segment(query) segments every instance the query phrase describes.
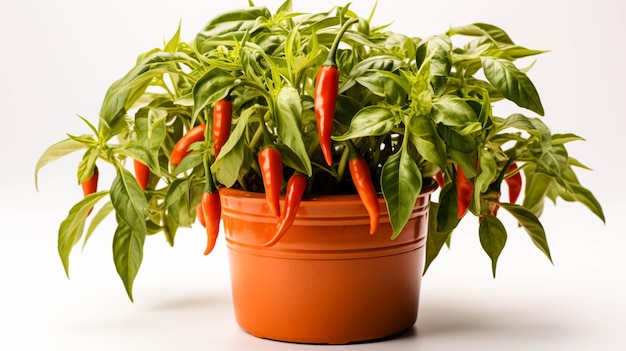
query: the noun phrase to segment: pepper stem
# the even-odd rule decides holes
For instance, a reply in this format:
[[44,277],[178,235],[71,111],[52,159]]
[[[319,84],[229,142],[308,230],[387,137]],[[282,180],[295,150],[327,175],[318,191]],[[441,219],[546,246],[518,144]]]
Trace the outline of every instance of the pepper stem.
[[324,63],[324,66],[332,66],[337,67],[336,58],[336,53],[340,42],[344,34],[351,25],[358,22],[358,18],[351,18],[346,21],[340,29],[335,38],[333,42],[327,57]]

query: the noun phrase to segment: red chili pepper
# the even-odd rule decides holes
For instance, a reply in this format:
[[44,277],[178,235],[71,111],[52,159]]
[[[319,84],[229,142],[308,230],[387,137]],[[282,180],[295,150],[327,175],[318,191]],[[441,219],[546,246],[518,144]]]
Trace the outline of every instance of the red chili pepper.
[[215,104],[213,112],[213,136],[215,156],[217,158],[222,147],[228,139],[230,134],[232,119],[232,102],[228,99],[222,99]]
[[170,162],[175,165],[177,165],[181,162],[184,157],[190,153],[189,146],[194,143],[205,139],[204,135],[206,127],[206,124],[200,124],[195,127],[189,130],[176,144],[171,154],[170,158]]
[[[521,192],[522,184],[522,177],[519,171],[510,177],[505,179],[505,181],[507,184],[509,192],[509,202],[514,204],[517,200]],[[507,173],[512,172],[517,169],[516,163],[512,163],[508,168]]]
[[445,183],[444,176],[443,178],[443,174],[440,170],[435,176],[435,179],[438,184],[439,187],[442,188],[444,187]]
[[221,205],[219,193],[214,183],[210,172],[208,172],[206,185],[203,194],[202,192],[201,206],[204,217],[204,221],[206,226],[207,245],[203,255],[208,255],[214,248],[219,231],[219,227],[221,215]]
[[349,161],[349,168],[352,180],[363,203],[370,217],[370,234],[373,234],[377,229],[379,223],[380,211],[378,196],[372,180],[369,167],[365,159],[359,155],[357,150],[351,142],[348,143],[351,151],[351,157]]
[[197,206],[196,209],[196,216],[202,226],[202,227],[206,228],[206,224],[204,216],[203,206],[201,201]]
[[324,63],[320,68],[316,78],[314,98],[314,110],[316,115],[318,132],[320,140],[320,146],[324,157],[328,165],[332,165],[332,150],[331,139],[335,107],[338,91],[339,73],[336,61],[336,54],[339,43],[343,35],[349,26],[358,21],[356,18],[351,18],[342,26],[337,34]]
[[[98,180],[99,174],[98,168],[95,166],[92,174],[90,178],[85,181],[81,184],[82,189],[85,197],[97,191]],[[88,215],[92,212],[93,208],[93,207],[89,210]]]
[[458,217],[459,219],[463,217],[467,210],[472,199],[474,191],[474,186],[472,182],[466,178],[459,164],[457,167],[457,174],[456,185],[457,195]]
[[145,190],[148,184],[150,177],[151,172],[150,171],[149,167],[144,164],[140,161],[136,159],[134,159],[134,167],[136,178],[141,189]]
[[262,246],[267,247],[275,245],[283,236],[293,223],[295,219],[298,209],[306,188],[307,178],[302,174],[297,173],[289,178],[287,186],[285,198],[285,208],[278,222],[274,235],[270,241],[267,242]]
[[262,149],[258,154],[258,161],[264,185],[267,202],[273,215],[280,217],[280,193],[282,184],[283,172],[282,160],[280,152],[275,148],[270,146]]

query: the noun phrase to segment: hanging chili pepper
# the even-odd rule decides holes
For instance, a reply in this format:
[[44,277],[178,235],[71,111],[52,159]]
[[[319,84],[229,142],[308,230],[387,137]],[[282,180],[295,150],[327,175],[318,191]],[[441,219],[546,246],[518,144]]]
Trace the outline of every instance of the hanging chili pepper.
[[358,21],[356,18],[351,18],[341,27],[334,40],[324,63],[320,68],[316,77],[314,99],[314,110],[316,115],[318,132],[320,140],[320,146],[324,157],[328,165],[332,165],[332,151],[331,138],[335,107],[338,91],[339,74],[336,61],[336,53],[340,42],[343,35],[349,26]]
[[204,216],[204,220],[206,228],[207,240],[207,245],[203,255],[208,255],[214,248],[219,231],[219,227],[221,215],[221,207],[220,196],[212,178],[210,170],[207,174],[207,179],[205,188],[202,194],[201,203],[202,212]]
[[352,180],[363,203],[370,217],[370,234],[373,234],[377,229],[379,222],[380,212],[378,196],[372,180],[369,167],[365,159],[361,157],[352,142],[349,141],[348,144],[350,151],[349,168]]
[[262,245],[265,247],[274,246],[283,236],[293,223],[295,219],[302,198],[306,188],[307,178],[302,174],[296,173],[291,176],[288,182],[285,197],[285,209],[281,215],[276,228],[275,233],[271,240]]
[[203,212],[202,202],[201,202],[197,205],[196,210],[196,216],[202,227],[206,228],[206,224],[204,216],[204,210]]
[[206,124],[199,124],[188,131],[175,145],[170,157],[170,161],[173,165],[177,165],[181,162],[184,157],[190,153],[189,146],[194,143],[205,139],[204,135],[206,127]]
[[440,170],[435,176],[435,179],[437,183],[440,188],[443,188],[445,184],[445,180],[444,179],[443,174]]
[[[514,204],[517,200],[521,192],[522,184],[522,177],[519,171],[510,177],[505,179],[506,184],[507,183],[509,194],[509,202]],[[508,168],[507,173],[511,173],[517,169],[517,163],[512,163]]]
[[258,161],[264,185],[267,202],[273,215],[280,217],[280,193],[282,184],[283,172],[282,160],[280,151],[273,147],[269,146],[262,149],[258,154]]
[[215,105],[213,111],[213,135],[215,158],[217,158],[222,147],[226,142],[230,134],[232,119],[232,101],[227,98],[218,101]]
[[[90,178],[89,178],[81,184],[82,189],[85,197],[98,191],[97,190],[97,189],[99,173],[98,168],[95,166],[92,174]],[[90,215],[93,209],[93,207],[89,209],[88,215]]]
[[150,171],[149,167],[140,161],[136,159],[134,159],[134,165],[135,175],[139,185],[142,190],[145,190],[148,184],[150,177]]
[[467,210],[472,199],[474,191],[474,186],[472,182],[468,179],[465,176],[460,165],[457,165],[457,173],[456,186],[457,194],[458,216],[459,219],[463,217]]

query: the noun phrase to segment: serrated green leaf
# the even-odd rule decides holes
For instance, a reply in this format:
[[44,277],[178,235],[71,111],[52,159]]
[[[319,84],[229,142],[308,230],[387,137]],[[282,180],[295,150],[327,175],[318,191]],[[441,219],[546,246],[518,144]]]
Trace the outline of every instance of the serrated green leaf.
[[69,278],[69,258],[71,251],[74,246],[82,237],[87,216],[95,204],[101,199],[109,193],[106,191],[102,191],[88,195],[85,197],[71,208],[67,217],[60,225],[58,233],[58,251],[66,274]]
[[518,205],[506,203],[500,203],[500,206],[512,214],[529,235],[534,244],[544,253],[552,263],[552,260],[545,231],[537,216],[527,209]]
[[507,98],[521,107],[526,108],[543,116],[544,110],[538,93],[534,85],[525,73],[516,68],[514,64],[508,60],[492,57],[483,56],[481,60],[485,75],[489,82]]
[[393,229],[392,240],[399,235],[411,216],[414,207],[421,190],[423,181],[421,173],[418,166],[406,151],[404,146],[400,151],[390,156],[387,161],[383,166],[381,174],[381,188],[388,208],[389,218]]
[[133,301],[132,289],[134,280],[141,265],[143,257],[143,248],[146,236],[146,232],[136,232],[131,229],[123,219],[118,220],[118,226],[115,232],[113,240],[113,253],[115,266],[119,275],[122,280],[129,298]]
[[481,245],[492,261],[492,270],[493,276],[495,279],[496,271],[497,261],[506,243],[507,237],[506,229],[499,219],[492,215],[484,215],[480,223],[479,230],[479,234]]

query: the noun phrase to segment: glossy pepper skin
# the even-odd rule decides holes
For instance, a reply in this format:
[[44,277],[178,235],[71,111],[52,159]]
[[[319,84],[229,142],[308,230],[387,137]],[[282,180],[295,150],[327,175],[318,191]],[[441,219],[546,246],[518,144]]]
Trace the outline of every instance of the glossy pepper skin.
[[214,247],[218,236],[221,213],[221,205],[219,192],[216,190],[212,192],[203,192],[202,197],[202,210],[204,215],[204,219],[207,237],[207,245],[203,255],[209,255]]
[[211,173],[207,171],[207,179],[204,191],[203,191],[201,199],[201,207],[204,218],[204,224],[206,229],[207,241],[207,245],[203,255],[208,255],[214,248],[219,232],[219,228],[221,216],[221,205],[219,193],[213,181]]
[[265,147],[259,152],[257,157],[264,185],[267,202],[273,215],[280,217],[280,193],[282,185],[283,171],[282,158],[279,150],[273,147]]
[[189,148],[190,145],[196,142],[203,141],[205,138],[204,133],[205,135],[206,125],[204,124],[199,124],[188,131],[175,145],[170,157],[170,161],[173,165],[177,165],[181,162],[184,157],[190,153]]
[[196,216],[202,227],[206,228],[206,224],[204,216],[203,206],[201,201],[197,206],[196,209]]
[[336,61],[336,53],[341,38],[349,26],[358,21],[356,18],[351,18],[342,26],[337,34],[324,63],[320,68],[316,77],[314,97],[314,110],[316,115],[318,132],[320,141],[320,146],[325,160],[328,165],[332,165],[332,145],[331,141],[335,107],[338,92],[339,74]]
[[269,247],[275,245],[284,235],[294,222],[297,212],[306,189],[307,178],[302,174],[296,173],[290,177],[287,186],[285,197],[285,209],[281,215],[277,224],[274,236],[262,246],[265,247]]
[[444,179],[443,174],[440,170],[435,176],[435,179],[437,183],[440,188],[443,188],[445,184],[445,180]]
[[457,166],[457,173],[456,186],[457,194],[458,216],[459,219],[463,217],[467,210],[472,199],[474,191],[474,185],[470,180],[466,178],[460,166]]
[[[509,197],[509,203],[515,204],[521,192],[522,184],[522,177],[519,171],[510,177],[505,179],[505,181],[508,187]],[[518,168],[516,163],[512,163],[509,167],[507,171],[509,173],[514,171]]]
[[213,136],[215,157],[217,158],[222,147],[226,142],[230,135],[232,120],[232,101],[227,98],[218,101],[214,106],[213,113],[213,127],[212,132]]
[[139,185],[142,190],[145,190],[147,186],[150,179],[150,171],[149,167],[144,164],[140,161],[136,159],[134,159],[134,167],[135,175]]
[[[81,182],[82,191],[83,189],[83,194],[85,197],[98,191],[97,190],[97,189],[99,173],[97,166],[96,168],[95,166],[92,174],[91,177],[82,183]],[[88,215],[92,213],[93,207],[89,210]]]
[[370,217],[370,234],[374,234],[377,229],[379,223],[380,211],[378,196],[371,178],[370,170],[368,165],[364,158],[360,157],[349,159],[349,168],[352,180],[363,203]]

